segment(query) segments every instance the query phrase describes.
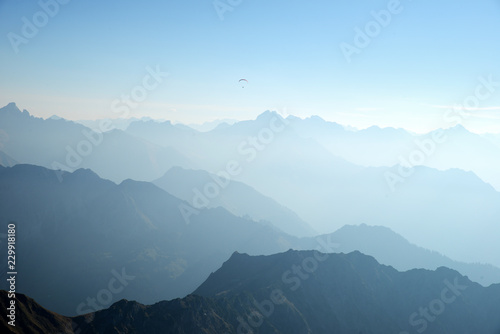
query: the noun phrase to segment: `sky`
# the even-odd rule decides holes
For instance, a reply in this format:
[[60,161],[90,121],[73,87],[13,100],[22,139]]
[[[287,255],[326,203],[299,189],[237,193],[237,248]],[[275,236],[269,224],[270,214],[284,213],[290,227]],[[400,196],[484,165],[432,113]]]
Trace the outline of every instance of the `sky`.
[[[305,118],[314,115],[346,125],[363,128],[373,125],[399,127],[418,132],[455,125],[459,122],[472,131],[500,133],[500,0],[420,0],[382,1],[318,0],[313,2],[302,0],[192,0],[108,1],[46,0],[36,1],[0,0],[0,106],[12,102],[36,116],[47,118],[54,114],[71,120],[145,116],[185,123],[200,123],[217,119],[252,119],[266,110],[274,110]],[[249,81],[244,87],[238,82],[242,77]]]

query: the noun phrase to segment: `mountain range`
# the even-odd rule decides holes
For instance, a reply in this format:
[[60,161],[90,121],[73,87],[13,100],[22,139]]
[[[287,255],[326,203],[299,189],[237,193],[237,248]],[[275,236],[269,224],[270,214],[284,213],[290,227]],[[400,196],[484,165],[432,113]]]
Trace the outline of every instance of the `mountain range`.
[[[400,164],[416,164],[443,170],[455,168],[473,172],[500,191],[500,178],[497,172],[500,167],[500,149],[498,145],[498,134],[492,134],[484,136],[470,132],[462,124],[455,124],[447,129],[440,129],[424,134],[413,134],[403,129],[372,127],[355,131],[351,131],[336,123],[326,121],[317,116],[302,119],[289,115],[290,127],[304,138],[313,138],[335,155],[361,166],[380,167],[384,166],[388,167]],[[415,158],[415,163],[411,162],[412,154]]]
[[[499,260],[492,249],[496,249],[496,223],[500,218],[500,193],[487,183],[470,171],[473,161],[486,166],[496,175],[497,163],[493,161],[499,150],[487,139],[471,133],[459,125],[450,129],[423,135],[415,135],[399,129],[373,127],[363,130],[353,131],[315,116],[305,120],[290,116],[285,119],[275,112],[265,112],[252,121],[244,121],[203,133],[195,133],[190,129],[179,129],[169,123],[133,122],[126,131],[158,145],[172,146],[181,152],[189,152],[189,158],[202,169],[214,174],[225,172],[227,163],[235,161],[241,169],[231,179],[247,184],[262,194],[289,208],[319,233],[330,233],[346,224],[365,224],[386,226],[399,233],[411,242],[466,262],[487,262],[500,266]],[[469,140],[483,149],[470,152],[472,146],[463,144]],[[439,162],[442,154],[450,158],[448,165]],[[418,161],[422,156],[421,163],[411,168],[403,164]],[[461,156],[453,153],[468,150]],[[436,166],[436,168],[425,167],[420,164]],[[364,159],[348,156],[346,152]],[[478,240],[484,247],[477,247]],[[431,138],[435,144],[428,144]]]
[[[459,125],[439,133],[420,136],[398,129],[372,127],[364,130],[351,129],[314,117],[303,120],[292,116],[285,118],[274,112],[265,112],[254,120],[220,124],[211,130],[202,132],[181,124],[148,120],[129,120],[127,130],[119,130],[128,122],[95,122],[102,134],[80,124],[55,117],[45,120],[20,111],[14,103],[0,109],[0,216],[2,230],[11,220],[18,225],[19,269],[26,274],[19,277],[19,291],[32,297],[45,307],[65,315],[73,315],[105,308],[121,297],[147,304],[185,296],[194,290],[235,251],[257,255],[269,255],[289,249],[341,252],[360,251],[375,257],[379,262],[403,271],[418,268],[433,270],[446,265],[485,287],[500,282],[497,234],[500,215],[500,193],[473,172],[437,164],[442,152],[455,165],[462,163],[456,143],[462,143],[466,153],[468,141],[482,147],[477,157],[491,153],[491,165],[495,166],[495,134],[476,136]],[[411,169],[398,165],[387,165],[388,158],[430,148],[415,144],[416,140],[425,143],[429,135],[433,138],[448,137],[447,141],[436,144],[434,154],[428,154],[424,164],[436,163],[435,168],[417,166]],[[120,292],[91,306],[87,298],[96,297],[111,280],[128,276]],[[0,289],[7,286],[3,275]],[[3,269],[7,264],[4,258],[0,263]],[[57,253],[57,261],[49,261]]]
[[[261,129],[269,126],[269,120],[274,117],[286,122],[286,130],[304,139],[312,139],[333,155],[358,166],[371,167],[391,167],[395,165],[407,164],[431,167],[441,170],[456,168],[473,172],[486,182],[500,190],[500,179],[496,172],[500,167],[500,149],[498,145],[498,133],[484,136],[470,132],[459,123],[447,129],[440,129],[424,134],[414,134],[403,129],[372,127],[354,131],[334,122],[328,122],[317,116],[302,119],[294,116],[288,116],[285,120],[276,113],[267,111],[259,116],[255,121],[245,121],[228,124],[199,135],[194,139],[218,143],[209,151],[212,155],[215,147],[225,152],[224,137],[236,137],[240,143],[246,136],[256,135]],[[162,146],[167,145],[174,147],[181,151],[197,151],[199,144],[186,138],[196,133],[186,128],[182,130],[168,121],[160,122],[136,120],[130,123],[126,131],[131,134]],[[212,169],[198,161],[199,165],[208,170]],[[411,159],[418,154],[418,159]]]
[[200,207],[222,207],[237,216],[247,216],[256,221],[268,222],[282,231],[295,236],[311,236],[316,234],[312,228],[295,213],[272,199],[261,194],[251,187],[245,184],[220,175],[214,175],[202,170],[188,170],[178,167],[173,167],[159,179],[153,181],[154,184],[173,195],[188,202],[193,208]]
[[[115,272],[124,272],[128,275],[136,277],[123,292],[123,296],[149,303],[185,295],[235,250],[256,254],[269,254],[285,249],[290,246],[283,234],[270,227],[237,217],[220,208],[198,210],[187,223],[184,218],[182,209],[187,203],[169,194],[150,183],[128,180],[117,185],[110,181],[101,179],[91,171],[81,169],[72,173],[62,172],[62,183],[52,170],[30,165],[17,165],[11,168],[0,168],[0,220],[3,229],[11,221],[16,222],[18,256],[17,267],[24,274],[18,278],[19,290],[42,302],[44,306],[65,314],[79,313],[78,306],[88,296],[94,295],[99,291],[98,287],[106,285]],[[57,261],[49,260],[57,253]],[[2,269],[7,265],[2,258]],[[183,277],[189,267],[190,274]]]
[[118,182],[131,178],[138,180],[152,180],[161,176],[172,166],[191,167],[195,166],[181,153],[170,147],[161,147],[135,137],[115,128],[112,122],[102,122],[101,128],[109,131],[102,133],[94,131],[80,124],[62,119],[44,119],[31,116],[27,110],[20,111],[13,102],[0,109],[0,150],[19,163],[35,164],[49,168],[65,171],[73,171],[79,168],[90,168],[102,177]]
[[[8,168],[0,167],[0,221],[5,231],[8,222],[15,221],[17,226],[18,268],[24,274],[18,278],[18,291],[33,297],[45,307],[66,315],[74,315],[90,309],[101,309],[118,298],[132,299],[146,304],[184,296],[195,289],[235,251],[259,255],[271,254],[289,249],[318,249],[325,252],[349,252],[357,249],[381,259],[382,263],[404,270],[415,268],[435,269],[445,265],[458,270],[471,279],[484,285],[500,282],[500,269],[488,265],[459,263],[411,244],[387,228],[365,226],[347,226],[332,234],[305,238],[298,238],[285,233],[271,223],[238,217],[221,207],[195,209],[188,203],[147,182],[127,180],[119,184],[100,178],[90,170],[80,169],[72,173],[65,172],[61,174],[62,183],[53,170],[31,165],[18,165]],[[88,306],[87,297],[95,295],[117,275],[135,278],[127,282],[127,288],[96,306]],[[234,203],[244,203],[238,198],[240,189],[244,195],[250,190],[240,185],[234,189]],[[1,267],[6,268],[6,259],[1,259]],[[57,261],[51,261],[53,254],[58,254]],[[5,277],[0,288],[6,288]],[[282,214],[292,214],[285,209]]]
[[[373,258],[358,252],[346,254],[328,254],[312,251],[290,251],[269,256],[250,256],[246,254],[234,253],[228,260],[191,294],[181,299],[160,302],[153,305],[143,305],[133,301],[121,300],[107,309],[71,318],[58,315],[43,308],[32,299],[22,295],[17,296],[17,321],[14,333],[183,333],[229,334],[234,333],[288,334],[319,333],[362,333],[366,334],[407,333],[500,334],[500,328],[500,284],[486,288],[472,282],[455,271],[442,267],[434,271],[423,270],[397,271],[391,267],[381,265]],[[7,308],[9,301],[6,291],[1,291],[0,302],[3,308]],[[3,331],[12,330],[3,316],[0,325]]]

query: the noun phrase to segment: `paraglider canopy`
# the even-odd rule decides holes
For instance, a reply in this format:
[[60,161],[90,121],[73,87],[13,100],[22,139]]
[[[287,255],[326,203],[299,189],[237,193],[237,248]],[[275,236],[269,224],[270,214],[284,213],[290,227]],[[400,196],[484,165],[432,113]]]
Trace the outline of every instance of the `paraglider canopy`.
[[245,86],[248,82],[248,80],[246,79],[240,79],[239,82],[242,86],[242,88],[245,88]]

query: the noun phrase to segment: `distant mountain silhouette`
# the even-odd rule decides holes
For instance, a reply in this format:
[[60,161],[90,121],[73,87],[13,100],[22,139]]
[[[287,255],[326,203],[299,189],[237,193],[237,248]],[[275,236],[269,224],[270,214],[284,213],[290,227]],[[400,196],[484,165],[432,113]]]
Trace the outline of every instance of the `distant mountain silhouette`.
[[[182,209],[189,205],[150,183],[127,180],[118,185],[100,178],[93,171],[80,169],[72,173],[62,173],[62,183],[53,171],[41,167],[29,165],[17,165],[11,168],[0,167],[0,225],[5,232],[10,221],[16,222],[18,256],[17,267],[20,274],[17,284],[18,291],[32,296],[44,306],[63,314],[72,315],[88,307],[79,307],[90,296],[95,296],[117,272],[136,277],[120,294],[120,298],[127,298],[149,303],[185,295],[198,285],[235,250],[257,254],[268,254],[289,248],[293,238],[271,227],[238,217],[221,208],[198,210],[186,222]],[[6,288],[7,282],[3,276],[0,288]],[[6,263],[6,257],[0,261],[2,269]],[[188,269],[190,276],[183,276]]]
[[366,129],[353,131],[346,128],[339,124],[332,122],[328,122],[317,116],[313,116],[303,119],[297,117],[289,116],[290,128],[303,137],[313,139],[326,148],[333,154],[357,165],[378,167],[381,166],[391,166],[399,162],[398,157],[401,153],[401,149],[412,142],[414,136],[402,129],[384,128],[373,126]]
[[[446,264],[483,284],[498,282],[498,269],[482,265],[466,265],[452,261],[436,253],[431,253],[410,245],[400,237],[383,227],[347,227],[330,236],[298,239],[282,232],[272,226],[237,217],[222,208],[188,211],[188,204],[150,183],[127,180],[118,185],[100,178],[90,170],[81,169],[71,173],[63,173],[61,183],[54,171],[31,165],[17,165],[11,168],[0,167],[0,225],[4,232],[9,221],[17,222],[18,268],[24,274],[18,277],[18,291],[32,296],[45,307],[66,315],[71,315],[94,308],[87,305],[87,297],[95,299],[97,293],[108,286],[110,280],[123,270],[127,275],[136,277],[131,281],[127,281],[127,288],[112,297],[112,301],[125,298],[147,303],[184,296],[196,288],[236,250],[257,255],[274,253],[288,249],[318,249],[329,252],[360,250],[381,259],[382,263],[405,269],[420,267],[430,269]],[[6,270],[2,270],[0,288],[6,288]],[[6,268],[6,258],[1,258],[1,268]],[[99,306],[109,306],[110,301]],[[56,253],[57,261],[53,260]]]
[[[427,155],[423,163],[443,169],[450,165],[464,169],[435,170],[435,168],[417,167],[411,170],[397,165],[390,167],[362,167],[347,161],[342,150],[365,157],[376,165],[376,159],[389,157],[409,159],[410,155],[421,150],[414,140],[425,141],[427,136],[415,136],[401,129],[371,127],[364,130],[352,131],[317,117],[302,120],[290,116],[286,119],[276,112],[266,111],[253,120],[239,122],[207,132],[200,132],[178,124],[147,121],[132,122],[126,132],[115,130],[106,133],[101,144],[93,147],[91,153],[70,169],[90,168],[100,176],[118,182],[130,178],[136,180],[149,181],[157,179],[173,166],[194,169],[202,169],[214,174],[224,171],[229,163],[237,163],[242,171],[233,177],[292,210],[315,230],[321,233],[331,233],[344,225],[365,223],[389,227],[413,243],[438,251],[460,261],[491,263],[500,267],[498,243],[495,236],[500,232],[497,225],[500,218],[500,193],[467,169],[475,170],[483,165],[481,176],[497,177],[496,147],[489,139],[471,133],[461,126],[444,131],[449,140],[436,146],[433,154]],[[65,163],[66,159],[75,159],[67,150],[86,149],[85,127],[65,120],[42,120],[20,111],[12,103],[0,110],[0,119],[2,151],[19,163],[31,163],[57,169],[55,162]],[[331,145],[337,147],[337,151],[331,149]]]
[[[201,169],[213,172],[219,171],[221,166],[225,166],[228,161],[235,160],[245,165],[251,160],[261,160],[254,158],[251,151],[261,152],[266,155],[269,154],[261,147],[274,146],[277,141],[281,142],[280,151],[277,157],[283,159],[282,163],[293,162],[298,158],[309,159],[311,163],[318,159],[323,163],[334,162],[338,164],[343,163],[342,159],[337,159],[324,148],[313,141],[302,138],[292,131],[286,131],[285,120],[276,112],[267,111],[263,113],[255,120],[241,121],[228,126],[217,127],[208,132],[200,132],[190,129],[180,128],[168,122],[134,122],[126,129],[128,133],[158,145],[172,147],[184,154],[198,165]],[[267,129],[266,134],[269,138],[262,137],[268,145],[256,144],[259,149],[253,148],[248,138],[255,137],[262,129]],[[345,163],[346,168],[354,168],[352,164]]]
[[206,122],[202,124],[186,124],[191,128],[201,132],[207,132],[212,130],[218,127],[225,127],[235,123],[239,121],[232,119],[219,119],[221,120],[217,120]]
[[[496,148],[489,140],[460,128],[445,130],[442,135],[448,140],[430,147],[427,141],[433,134],[418,136],[401,129],[372,127],[362,130],[353,131],[315,116],[303,120],[289,115],[285,120],[279,113],[266,111],[253,120],[243,121],[204,133],[181,132],[170,124],[157,125],[141,122],[141,131],[134,134],[161,145],[169,145],[184,153],[202,169],[216,174],[225,170],[227,162],[237,162],[242,171],[233,178],[250,186],[260,193],[291,209],[314,229],[320,233],[331,233],[344,225],[364,223],[389,227],[413,243],[438,251],[459,261],[491,263],[500,267],[498,242],[495,237],[500,231],[497,223],[500,219],[500,193],[467,169],[481,165],[497,177]],[[401,159],[415,161],[423,155],[422,164],[436,167],[417,166],[410,170],[402,165]],[[483,148],[462,155],[462,149],[475,150],[466,140],[470,137],[474,145]],[[438,161],[447,155],[454,163],[442,164]],[[463,167],[463,170],[453,169],[448,167]],[[425,149],[429,154],[421,153]]]
[[[344,254],[324,254],[312,251],[289,251],[284,253],[267,256],[253,256],[235,253],[192,294],[184,298],[161,302],[148,306],[131,301],[121,300],[107,309],[74,318],[66,318],[47,311],[25,296],[19,295],[17,302],[18,312],[17,333],[31,333],[35,324],[42,331],[56,333],[199,333],[214,334],[227,333],[295,334],[312,333],[349,333],[383,334],[390,333],[471,334],[500,334],[500,284],[485,288],[468,280],[455,271],[442,267],[435,271],[419,270],[399,272],[391,267],[381,265],[374,259],[359,252]],[[0,294],[0,303],[5,310],[9,301],[3,290]],[[0,325],[4,331],[9,329],[6,317],[2,317]]]
[[182,142],[192,136],[196,136],[201,135],[198,131],[182,125],[178,126],[174,125],[169,121],[160,122],[154,121],[134,121],[127,126],[126,132],[138,137],[146,139],[151,142],[159,145],[170,146],[175,142]]
[[[171,147],[161,147],[137,138],[117,129],[109,131],[101,135],[80,124],[62,119],[44,119],[31,116],[26,110],[21,112],[13,102],[0,109],[0,146],[2,151],[19,163],[35,164],[49,168],[72,171],[81,168],[90,168],[102,177],[118,182],[128,178],[150,181],[161,176],[172,166],[180,166],[191,167],[195,166],[185,156]],[[109,121],[107,128],[111,126]]]
[[487,139],[491,142],[496,145],[500,148],[500,133],[495,134],[491,133],[487,133],[489,134],[483,134],[483,137]]
[[112,123],[116,129],[122,130],[126,130],[130,123],[138,121],[155,121],[149,117],[142,117],[140,118],[128,118],[108,119],[86,120],[76,120],[73,122],[81,124],[95,131],[100,131],[101,125],[104,120],[104,122],[108,121]]
[[331,234],[320,236],[315,239],[302,239],[296,249],[314,249],[318,244],[317,239],[328,241],[332,248],[337,252],[341,252],[348,253],[354,251],[358,251],[373,256],[382,264],[393,266],[397,270],[404,271],[416,268],[420,268],[434,270],[443,266],[457,270],[463,275],[467,276],[471,280],[479,283],[485,286],[496,283],[500,283],[500,268],[490,265],[475,263],[466,263],[455,261],[437,252],[426,249],[410,243],[400,235],[394,232],[389,228],[381,226],[369,226],[365,224],[359,225],[347,225],[343,227]]
[[[500,191],[500,176],[497,172],[500,168],[500,148],[497,133],[485,138],[480,135],[472,133],[460,124],[445,130],[436,130],[426,134],[414,135],[402,129],[384,128],[373,126],[363,130],[351,131],[347,130],[338,124],[326,121],[317,116],[307,118],[289,117],[290,127],[303,137],[315,139],[333,154],[358,165],[377,167],[401,164],[400,156],[408,161],[410,155],[416,151],[420,151],[427,155],[422,164],[429,167],[445,170],[452,168],[458,168],[468,171],[472,171],[483,180],[493,185],[496,189]],[[435,137],[440,139],[435,141]]]
[[[438,146],[439,151],[431,156],[424,165],[434,168],[442,170],[453,168],[458,168],[467,171],[472,171],[483,180],[493,185],[496,189],[500,191],[500,173],[497,172],[500,170],[500,147],[480,135],[470,132],[460,124],[443,131],[446,141]],[[435,131],[430,134],[431,137]]]
[[[194,207],[200,206],[214,208],[220,206],[237,216],[248,216],[257,221],[266,221],[285,232],[297,236],[310,236],[315,234],[311,227],[293,212],[272,199],[261,194],[254,189],[240,182],[228,179],[224,176],[216,175],[200,170],[188,170],[178,167],[173,167],[164,176],[152,182],[156,185],[175,196],[188,202]],[[227,174],[230,179],[232,175]]]

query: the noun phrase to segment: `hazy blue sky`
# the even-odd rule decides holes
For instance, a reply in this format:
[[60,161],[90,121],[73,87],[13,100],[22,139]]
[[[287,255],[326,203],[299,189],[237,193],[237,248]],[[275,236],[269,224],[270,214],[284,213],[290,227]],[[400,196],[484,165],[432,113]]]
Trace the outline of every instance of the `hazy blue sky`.
[[[0,0],[0,106],[13,101],[33,114],[44,117],[54,114],[70,119],[90,119],[118,116],[112,112],[111,103],[141,84],[149,66],[170,73],[137,107],[130,109],[130,116],[148,116],[191,123],[222,118],[249,119],[266,110],[283,110],[303,118],[315,114],[329,120],[360,127],[372,125],[403,127],[418,131],[455,124],[442,120],[447,108],[474,95],[481,76],[500,81],[500,0],[402,0],[387,25],[372,31],[371,43],[347,60],[339,46],[344,42],[354,46],[355,28],[365,29],[367,23],[374,20],[371,12],[392,8],[394,1],[306,0],[221,0],[220,3],[233,3],[232,11],[226,11],[221,21],[212,0],[144,1],[71,1],[59,7],[58,12],[45,23],[40,4],[36,1]],[[500,83],[463,123],[475,131],[500,132]],[[23,17],[40,25],[38,33],[19,44],[17,54],[12,46],[13,33],[23,38]],[[249,83],[244,89],[237,83],[240,78],[247,78]]]

